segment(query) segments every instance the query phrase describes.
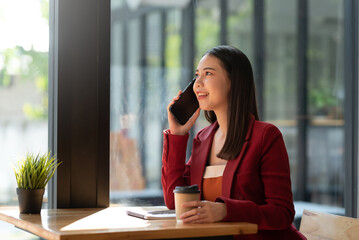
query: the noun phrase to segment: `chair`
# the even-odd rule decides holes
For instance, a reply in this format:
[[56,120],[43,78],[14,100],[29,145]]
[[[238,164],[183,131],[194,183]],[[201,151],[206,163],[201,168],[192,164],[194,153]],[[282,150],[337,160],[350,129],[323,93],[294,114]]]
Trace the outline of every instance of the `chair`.
[[332,240],[359,240],[359,219],[335,215],[333,214],[322,213],[306,210],[304,209],[299,231],[309,240],[317,240],[321,239]]

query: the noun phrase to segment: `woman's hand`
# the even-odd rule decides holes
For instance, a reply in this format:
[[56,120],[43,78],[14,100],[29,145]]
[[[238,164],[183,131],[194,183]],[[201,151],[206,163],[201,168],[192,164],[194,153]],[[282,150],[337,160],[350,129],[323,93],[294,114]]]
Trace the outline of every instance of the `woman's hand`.
[[227,213],[227,209],[225,203],[206,201],[189,201],[191,202],[186,202],[181,205],[184,207],[197,207],[193,209],[182,214],[180,217],[184,223],[209,223],[216,222],[220,221],[226,217]]
[[182,125],[177,122],[175,118],[172,114],[169,109],[172,104],[177,100],[178,100],[180,95],[182,92],[183,91],[179,91],[178,95],[174,98],[173,98],[171,102],[167,107],[168,118],[169,126],[171,133],[171,134],[178,135],[183,135],[187,134],[192,127],[199,116],[200,112],[200,109],[198,108],[191,118],[187,121],[185,125]]

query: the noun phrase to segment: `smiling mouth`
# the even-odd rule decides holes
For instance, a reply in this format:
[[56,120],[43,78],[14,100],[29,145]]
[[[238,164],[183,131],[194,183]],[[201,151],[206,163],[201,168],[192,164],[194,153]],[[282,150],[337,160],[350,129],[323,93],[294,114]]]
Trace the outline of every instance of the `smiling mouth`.
[[208,93],[198,93],[197,96],[199,97],[203,97],[208,96]]

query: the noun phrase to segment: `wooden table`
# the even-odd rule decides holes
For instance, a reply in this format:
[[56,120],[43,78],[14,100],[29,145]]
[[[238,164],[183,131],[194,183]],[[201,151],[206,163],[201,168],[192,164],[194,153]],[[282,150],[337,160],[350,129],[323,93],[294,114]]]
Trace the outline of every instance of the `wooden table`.
[[239,222],[233,223],[225,222],[206,224],[185,224],[172,220],[145,220],[127,215],[126,210],[130,207],[111,207],[103,209],[96,208],[84,209],[43,209],[40,214],[20,214],[17,207],[10,208],[0,208],[0,219],[14,225],[19,228],[46,239],[55,240],[114,239],[154,239],[187,238],[249,234],[253,234],[257,232],[257,225],[249,223]]

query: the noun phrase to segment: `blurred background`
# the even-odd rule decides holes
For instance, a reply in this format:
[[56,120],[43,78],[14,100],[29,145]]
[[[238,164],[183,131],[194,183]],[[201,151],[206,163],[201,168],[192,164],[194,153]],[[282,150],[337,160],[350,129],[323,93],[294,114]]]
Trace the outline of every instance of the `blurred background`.
[[[344,213],[344,133],[343,106],[345,97],[344,88],[343,64],[344,38],[343,8],[344,2],[339,0],[312,0],[308,1],[280,0],[261,1],[253,0],[235,0],[221,1],[217,0],[179,1],[127,1],[113,0],[111,20],[111,202],[122,202],[131,195],[135,199],[148,196],[161,198],[160,176],[162,147],[162,130],[167,127],[167,119],[166,106],[179,90],[184,88],[193,76],[199,60],[207,50],[217,45],[224,44],[232,45],[240,49],[249,57],[254,69],[261,120],[273,123],[282,130],[290,159],[293,192],[296,200],[341,208],[336,210]],[[193,134],[208,124],[202,117],[196,124]],[[308,2],[304,6],[299,2]]]
[[[12,165],[28,152],[46,152],[48,148],[48,63],[49,41],[49,0],[0,0],[0,29],[1,33],[0,42],[0,205],[17,205],[16,183]],[[32,235],[16,229],[10,224],[0,221],[0,239],[37,239]],[[47,203],[47,193],[45,193],[44,202]]]
[[[346,124],[344,120],[345,83],[344,76],[344,0],[179,0],[175,1],[155,0],[111,0],[111,72],[110,197],[111,203],[139,204],[163,204],[160,179],[161,173],[162,131],[168,127],[166,108],[172,97],[190,81],[199,60],[208,49],[221,44],[232,45],[242,50],[249,58],[254,69],[261,120],[273,123],[282,131],[290,159],[292,186],[296,208],[300,210],[304,206],[341,214],[345,214],[344,201],[345,173],[344,164],[344,131]],[[45,152],[48,148],[48,63],[49,41],[49,0],[0,0],[0,205],[17,205],[15,178],[11,166],[27,152]],[[34,237],[0,221],[0,239],[30,239]],[[202,115],[191,133],[191,137],[208,124]],[[188,157],[193,142],[188,142]]]

